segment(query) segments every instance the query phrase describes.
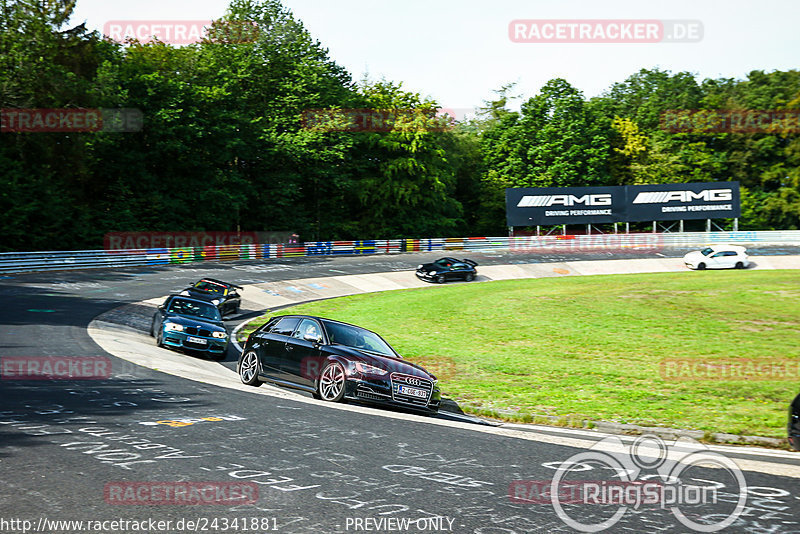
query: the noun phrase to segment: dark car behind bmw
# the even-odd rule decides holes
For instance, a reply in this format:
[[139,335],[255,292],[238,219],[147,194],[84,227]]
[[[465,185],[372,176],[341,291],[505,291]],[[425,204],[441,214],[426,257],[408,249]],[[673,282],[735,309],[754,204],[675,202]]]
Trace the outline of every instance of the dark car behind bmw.
[[210,278],[204,278],[182,291],[181,294],[208,301],[216,305],[223,316],[233,313],[238,313],[241,305],[241,297],[237,291],[243,289],[241,286],[232,283]]

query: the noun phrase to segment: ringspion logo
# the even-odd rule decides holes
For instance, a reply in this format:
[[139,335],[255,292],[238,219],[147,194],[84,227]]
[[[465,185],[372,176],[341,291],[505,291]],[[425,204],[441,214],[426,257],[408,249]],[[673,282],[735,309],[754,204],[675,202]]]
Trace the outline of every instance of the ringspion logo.
[[[515,480],[509,484],[509,497],[512,502],[551,505],[563,523],[580,532],[599,532],[613,527],[629,512],[641,515],[651,509],[670,510],[675,519],[685,527],[698,532],[717,532],[732,525],[745,510],[748,488],[743,472],[733,460],[691,439],[683,438],[669,444],[657,436],[644,435],[627,445],[617,436],[605,438],[587,450],[574,454],[565,461],[545,465],[556,470],[551,480]],[[587,505],[596,505],[595,514],[587,511]]]

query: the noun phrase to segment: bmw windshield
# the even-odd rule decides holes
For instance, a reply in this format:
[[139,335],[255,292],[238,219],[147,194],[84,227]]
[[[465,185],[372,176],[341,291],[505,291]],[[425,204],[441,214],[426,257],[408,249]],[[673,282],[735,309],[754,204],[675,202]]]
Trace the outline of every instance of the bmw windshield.
[[171,302],[167,311],[174,314],[192,316],[217,321],[221,321],[221,317],[217,308],[209,304],[199,302],[185,299],[175,298]]

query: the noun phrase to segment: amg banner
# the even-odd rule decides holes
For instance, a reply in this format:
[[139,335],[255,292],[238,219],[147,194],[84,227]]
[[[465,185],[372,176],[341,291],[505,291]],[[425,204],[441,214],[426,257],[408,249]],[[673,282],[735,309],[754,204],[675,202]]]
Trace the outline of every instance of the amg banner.
[[506,188],[507,226],[522,226],[652,221],[727,218],[733,218],[741,216],[739,182],[714,182],[710,183],[670,184],[630,186],[547,188]]

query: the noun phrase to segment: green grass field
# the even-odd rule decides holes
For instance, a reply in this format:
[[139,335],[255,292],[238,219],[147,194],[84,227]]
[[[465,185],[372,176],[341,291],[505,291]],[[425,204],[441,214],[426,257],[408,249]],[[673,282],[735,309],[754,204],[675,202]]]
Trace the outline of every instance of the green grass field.
[[[450,285],[352,296],[301,305],[281,313],[307,313],[350,322],[378,332],[409,360],[420,363],[439,376],[444,395],[457,401],[464,411],[519,421],[554,422],[566,425],[581,425],[585,419],[784,438],[788,405],[800,389],[800,304],[800,271],[690,271],[677,273],[551,278]],[[663,360],[723,363],[732,359],[745,366],[760,362],[787,364],[789,379],[710,379],[686,367],[672,367]],[[683,380],[664,374],[682,368]]]

